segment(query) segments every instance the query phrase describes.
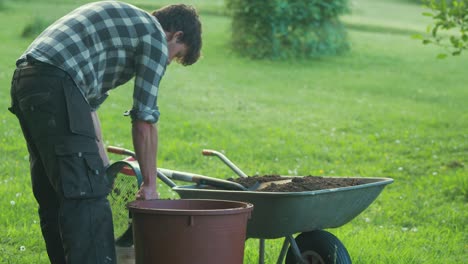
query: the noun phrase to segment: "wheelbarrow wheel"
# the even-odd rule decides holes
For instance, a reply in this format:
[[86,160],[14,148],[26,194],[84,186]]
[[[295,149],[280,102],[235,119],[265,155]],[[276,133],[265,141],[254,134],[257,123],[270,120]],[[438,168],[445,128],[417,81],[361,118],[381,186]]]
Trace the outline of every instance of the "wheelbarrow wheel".
[[[335,235],[323,230],[317,230],[313,231],[302,233],[295,238],[295,241],[299,249],[302,258],[309,264],[351,264],[351,260],[349,254],[344,246]],[[290,246],[286,256],[285,264],[295,264],[299,263],[295,255],[291,246]]]

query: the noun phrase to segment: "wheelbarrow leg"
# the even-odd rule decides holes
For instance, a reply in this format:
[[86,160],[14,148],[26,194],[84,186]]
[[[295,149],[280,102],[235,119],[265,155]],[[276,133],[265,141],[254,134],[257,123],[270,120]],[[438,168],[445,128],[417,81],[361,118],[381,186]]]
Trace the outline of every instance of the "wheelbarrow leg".
[[281,251],[277,261],[277,264],[282,264],[287,253],[288,248],[289,244],[289,241],[287,237],[285,237]]
[[259,264],[264,264],[265,262],[264,263],[265,247],[265,239],[259,239]]
[[302,255],[298,246],[293,236],[292,235],[288,235],[286,238],[289,242],[291,246],[292,251],[296,259],[297,263],[307,264],[307,260],[306,262],[302,257]]

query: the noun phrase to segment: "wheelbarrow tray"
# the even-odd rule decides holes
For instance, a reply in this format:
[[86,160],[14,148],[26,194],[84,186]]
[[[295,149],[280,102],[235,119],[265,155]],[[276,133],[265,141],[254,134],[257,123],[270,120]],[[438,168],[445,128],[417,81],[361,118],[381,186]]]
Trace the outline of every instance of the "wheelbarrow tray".
[[247,230],[247,237],[254,238],[270,239],[283,237],[300,232],[304,232],[322,229],[339,227],[350,221],[367,208],[378,196],[385,186],[393,182],[392,178],[365,178],[349,177],[358,180],[363,184],[353,186],[302,192],[271,192],[249,191],[239,191],[208,189],[204,185],[181,186],[172,187],[182,199],[215,199],[240,201],[252,203],[254,207],[251,218],[248,223]]

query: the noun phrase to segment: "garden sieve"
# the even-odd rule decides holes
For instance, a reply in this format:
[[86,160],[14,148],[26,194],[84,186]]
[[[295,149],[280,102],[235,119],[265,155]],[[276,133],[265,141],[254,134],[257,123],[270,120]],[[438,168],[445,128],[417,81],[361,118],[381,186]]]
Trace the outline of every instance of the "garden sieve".
[[[111,185],[111,190],[108,197],[112,212],[114,227],[114,235],[116,239],[115,244],[122,247],[128,247],[133,245],[133,241],[131,215],[125,206],[130,202],[135,200],[135,196],[142,182],[142,177],[140,169],[132,154],[132,155],[124,160],[118,161],[112,164],[107,170],[107,176]],[[116,148],[109,147],[108,151],[113,153],[124,154],[128,153],[115,152]]]

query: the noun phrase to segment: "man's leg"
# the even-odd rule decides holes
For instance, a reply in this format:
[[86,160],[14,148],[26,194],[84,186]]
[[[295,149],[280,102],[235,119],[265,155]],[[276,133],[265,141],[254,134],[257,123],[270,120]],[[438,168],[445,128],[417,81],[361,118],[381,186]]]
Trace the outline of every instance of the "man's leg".
[[[58,222],[59,218],[59,209],[60,205],[56,190],[52,185],[47,173],[42,162],[40,153],[36,147],[33,137],[31,136],[34,131],[30,132],[28,127],[30,126],[29,122],[23,116],[23,112],[20,108],[16,90],[20,88],[18,80],[13,80],[12,91],[12,100],[13,106],[11,109],[17,116],[25,139],[29,154],[30,170],[33,194],[38,204],[38,212],[40,220],[41,231],[44,239],[47,252],[49,259],[52,264],[66,264],[65,259],[61,236]],[[40,119],[34,126],[44,126]],[[34,95],[34,90],[30,92]]]
[[30,151],[30,155],[31,173],[33,193],[38,203],[39,207],[38,211],[39,215],[42,234],[45,242],[48,255],[51,263],[56,264],[66,263],[59,226],[59,212],[60,204],[56,192],[50,183],[41,161],[39,157],[37,156],[35,151]]
[[[112,220],[112,216],[106,196],[109,188],[105,174],[105,169],[99,154],[96,141],[89,134],[81,135],[71,127],[71,123],[82,125],[91,124],[91,128],[85,128],[85,132],[93,130],[91,117],[89,108],[70,78],[60,78],[47,76],[49,69],[38,68],[38,75],[24,77],[20,80],[15,80],[13,87],[17,86],[14,95],[16,104],[15,111],[25,132],[31,157],[31,169],[34,192],[40,208],[41,224],[49,255],[52,263],[61,263],[60,256],[65,255],[66,263],[70,264],[79,263],[99,264],[104,263],[115,263],[115,253]],[[62,246],[58,246],[57,231],[59,231]],[[63,249],[61,253],[57,253],[59,248]]]
[[115,250],[112,223],[111,224],[112,217],[108,201],[105,197],[80,200],[64,200],[61,210],[60,220],[60,224],[62,231],[67,263],[75,264],[84,263],[97,263],[101,264],[108,263],[116,263],[115,256]]
[[104,163],[100,155],[90,108],[73,82],[69,78],[64,84],[63,89],[65,100],[60,101],[65,103],[64,109],[66,124],[62,137],[59,137],[54,146],[55,152],[56,172],[60,180],[63,196],[59,220],[62,233],[62,237],[67,263],[73,264],[88,263],[95,263],[99,264],[116,263],[113,225],[110,205],[106,197],[110,190],[110,186],[107,180]]
[[95,141],[79,136],[65,136],[58,138],[55,144],[41,147],[43,159],[47,160],[46,170],[51,179],[57,179],[57,195],[59,203],[58,216],[54,223],[59,227],[66,264],[101,264],[116,263],[113,226],[110,205],[106,197],[108,186],[105,176],[105,169],[100,158]]

